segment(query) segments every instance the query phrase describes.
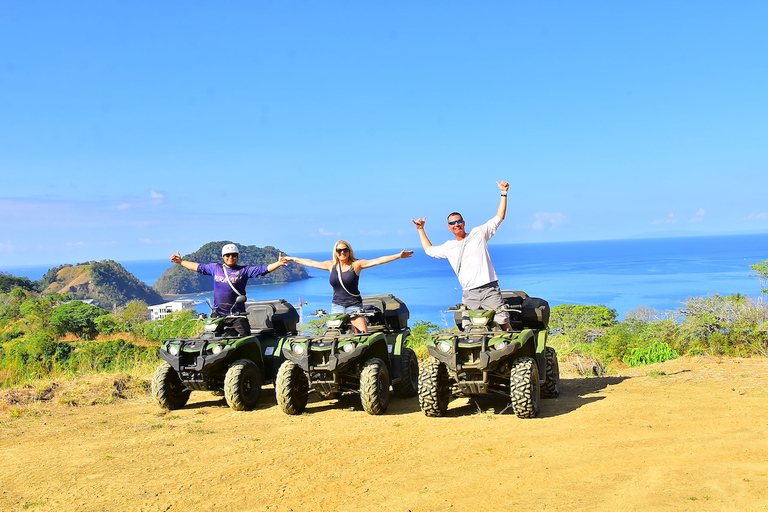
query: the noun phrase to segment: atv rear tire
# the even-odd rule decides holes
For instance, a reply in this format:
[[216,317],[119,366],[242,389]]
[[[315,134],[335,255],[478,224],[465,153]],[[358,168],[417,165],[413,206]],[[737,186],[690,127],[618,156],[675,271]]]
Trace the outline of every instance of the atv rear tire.
[[253,409],[257,404],[261,394],[262,378],[261,372],[258,366],[252,361],[245,359],[239,359],[231,366],[226,373],[224,387],[224,393],[226,401],[232,409],[240,411]]
[[433,417],[437,417],[444,416],[447,411],[450,398],[450,384],[447,369],[445,365],[433,357],[429,357],[421,368],[419,376],[418,390],[419,406],[426,416]]
[[157,369],[154,374],[151,386],[151,392],[154,399],[161,407],[170,410],[178,409],[187,404],[191,391],[184,386],[178,374],[169,363],[163,362]]
[[540,391],[538,369],[535,360],[529,357],[520,357],[512,363],[510,378],[510,390],[512,407],[516,415],[520,418],[533,418],[539,413]]
[[553,347],[545,347],[545,357],[546,361],[545,376],[545,381],[541,388],[541,398],[557,398],[560,392],[559,387],[560,382],[559,367],[556,351]]
[[381,359],[373,357],[364,363],[360,375],[360,393],[362,405],[365,411],[372,415],[377,415],[382,414],[387,410],[390,396],[390,378],[388,370],[385,363]]
[[418,361],[415,352],[409,348],[403,348],[401,355],[401,379],[397,385],[393,386],[393,390],[396,397],[400,398],[404,398],[416,396],[418,392],[418,386],[419,370]]
[[302,368],[292,361],[286,359],[279,368],[276,378],[275,385],[276,400],[282,411],[290,415],[296,415],[302,413],[305,409],[308,401],[309,385],[307,377]]

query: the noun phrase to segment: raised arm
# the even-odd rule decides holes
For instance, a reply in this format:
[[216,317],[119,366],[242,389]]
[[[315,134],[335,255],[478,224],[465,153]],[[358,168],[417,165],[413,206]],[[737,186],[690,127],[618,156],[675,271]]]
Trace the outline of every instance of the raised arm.
[[416,227],[419,234],[420,240],[422,246],[425,251],[433,245],[428,238],[426,234],[424,229],[426,217],[412,221]]
[[197,271],[199,264],[191,261],[183,260],[178,250],[177,253],[173,254],[170,260],[172,263],[176,263],[189,270]]
[[496,215],[501,219],[505,219],[505,217],[507,206],[507,195],[509,188],[509,183],[505,181],[496,182],[501,192],[501,196],[499,204]]
[[415,251],[408,251],[404,249],[399,253],[387,256],[384,256],[369,260],[355,260],[354,265],[361,269],[369,268],[375,266],[394,261],[398,259],[407,258],[411,257]]
[[304,258],[284,256],[281,258],[287,262],[295,262],[302,265],[323,270],[330,271],[333,266],[333,261],[330,260],[322,262]]

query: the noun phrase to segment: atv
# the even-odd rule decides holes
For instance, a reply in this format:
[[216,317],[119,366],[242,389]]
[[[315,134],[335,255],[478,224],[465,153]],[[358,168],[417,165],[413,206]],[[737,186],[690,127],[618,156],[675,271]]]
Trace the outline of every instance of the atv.
[[210,391],[219,396],[223,394],[228,405],[234,410],[249,410],[255,407],[260,397],[262,384],[273,382],[282,361],[282,346],[287,337],[295,335],[299,316],[296,309],[289,303],[282,299],[247,302],[245,314],[251,327],[250,335],[242,337],[233,328],[227,326],[226,317],[206,318],[203,331],[197,338],[175,338],[163,340],[159,354],[164,361],[156,370],[151,385],[152,396],[159,405],[167,409],[178,409],[186,404],[192,391]]
[[396,397],[410,397],[416,395],[418,387],[418,362],[414,351],[406,346],[406,339],[410,333],[407,323],[409,312],[406,305],[392,294],[363,296],[363,309],[354,314],[366,317],[369,333],[355,333],[352,328],[349,314],[336,314],[326,315],[321,309],[318,313],[325,316],[325,330],[321,335],[292,337],[283,344],[283,355],[285,359],[278,372],[275,383],[276,402],[286,414],[299,414],[306,409],[309,391],[313,390],[322,399],[335,399],[345,392],[359,393],[364,411],[374,415],[383,414],[389,406],[390,384]]
[[462,317],[468,316],[471,323],[458,332],[444,331],[432,335],[427,345],[430,356],[422,365],[419,380],[419,405],[424,414],[432,417],[445,416],[451,398],[461,396],[492,395],[510,397],[512,410],[520,418],[533,418],[539,413],[540,397],[554,398],[559,395],[559,367],[555,348],[546,346],[550,309],[545,300],[528,296],[525,292],[502,290],[504,305],[500,310],[510,312],[512,331],[504,331],[493,321],[495,310],[468,310],[462,303],[453,308],[457,328],[462,329]]

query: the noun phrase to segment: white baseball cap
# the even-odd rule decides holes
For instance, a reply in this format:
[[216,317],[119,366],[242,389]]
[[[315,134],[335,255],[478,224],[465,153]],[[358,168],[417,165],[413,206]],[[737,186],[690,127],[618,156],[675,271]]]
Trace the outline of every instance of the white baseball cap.
[[227,254],[235,253],[239,255],[239,251],[236,245],[234,244],[227,244],[222,247],[222,255],[223,257],[226,253]]

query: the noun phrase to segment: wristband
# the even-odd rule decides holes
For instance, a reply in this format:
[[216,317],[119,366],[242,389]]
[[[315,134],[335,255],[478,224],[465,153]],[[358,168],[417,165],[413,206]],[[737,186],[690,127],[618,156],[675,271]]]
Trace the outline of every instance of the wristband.
[[503,193],[502,192],[501,197],[507,197],[507,193]]

